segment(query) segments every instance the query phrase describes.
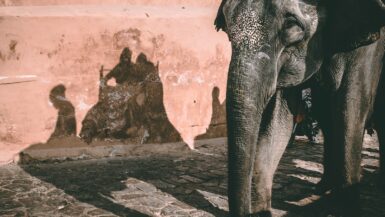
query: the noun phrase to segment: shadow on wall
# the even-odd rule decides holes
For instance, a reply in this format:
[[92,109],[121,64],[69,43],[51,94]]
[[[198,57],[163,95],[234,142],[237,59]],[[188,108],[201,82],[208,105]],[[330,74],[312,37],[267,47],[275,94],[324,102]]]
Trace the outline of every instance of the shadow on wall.
[[[163,85],[159,76],[159,63],[155,64],[147,59],[145,53],[140,53],[134,63],[132,60],[132,51],[127,47],[122,50],[119,63],[111,70],[106,69],[102,66],[100,70],[100,77],[98,101],[87,113],[82,123],[81,129],[79,137],[76,137],[76,128],[75,109],[71,102],[66,98],[65,93],[66,89],[64,85],[60,84],[52,88],[49,95],[49,99],[58,112],[57,122],[54,131],[46,143],[41,143],[30,146],[27,150],[34,149],[58,147],[65,148],[84,146],[83,141],[89,144],[94,141],[99,141],[94,145],[104,145],[104,140],[119,140],[123,143],[130,144],[162,143],[182,141],[181,136],[168,119],[165,109],[163,99]],[[226,137],[226,132],[225,103],[221,104],[219,99],[220,91],[219,87],[214,87],[212,91],[212,105],[213,111],[210,125],[205,133],[196,137],[197,140],[211,138]],[[27,162],[34,161],[21,151],[20,156],[21,162]],[[115,81],[115,85],[111,85],[112,82]],[[105,70],[109,72],[104,75]]]
[[[82,141],[89,143],[95,140],[115,139],[127,144],[161,143],[182,141],[181,136],[168,119],[163,102],[163,86],[160,80],[158,66],[149,61],[144,53],[140,53],[136,59],[135,63],[131,62],[132,53],[129,48],[124,48],[121,54],[119,63],[104,77],[103,72],[106,71],[102,66],[100,72],[99,95],[98,101],[87,113],[83,121],[80,136],[81,140],[76,137],[76,128],[75,109],[71,102],[65,97],[65,86],[60,84],[52,88],[49,95],[49,99],[58,112],[57,122],[54,131],[45,144],[43,143],[34,144],[20,153],[20,162],[25,163],[35,161],[23,152],[32,149],[59,147],[64,148],[76,147],[85,145]],[[114,79],[117,85],[108,85],[109,81]]]
[[66,98],[65,93],[66,89],[64,85],[60,84],[50,90],[49,99],[50,101],[57,110],[58,110],[57,119],[54,132],[51,135],[47,142],[51,141],[53,139],[68,136],[76,136],[76,122],[75,109],[71,102]]
[[[131,60],[132,54],[130,48],[124,48],[121,54],[119,63],[105,76],[103,74],[103,65],[100,71],[100,79],[99,100],[88,112],[82,122],[82,128],[79,136],[88,143],[95,139],[103,139],[107,138],[122,139],[137,143],[160,143],[182,141],[178,132],[173,126],[168,119],[163,102],[163,86],[159,76],[158,63],[156,66],[150,61],[148,61],[146,55],[142,53],[139,54],[134,64]],[[109,79],[115,79],[116,85],[114,86],[108,85]]]
[[206,133],[199,135],[194,139],[196,140],[207,139],[211,138],[226,137],[227,135],[226,114],[226,101],[225,101],[221,104],[219,99],[220,93],[220,89],[216,86],[215,86],[212,91],[212,115],[210,123],[208,128],[207,129]]
[[39,143],[30,145],[27,149],[24,150],[19,153],[19,164],[34,162],[35,160],[25,153],[26,150],[43,148],[55,146],[56,147],[67,147],[79,145],[79,140],[76,136],[77,125],[76,122],[75,109],[72,103],[67,99],[65,94],[66,88],[63,84],[59,84],[52,88],[49,94],[49,99],[52,104],[57,111],[57,118],[54,130],[46,142],[47,143]]
[[66,88],[63,84],[59,84],[52,88],[49,94],[49,99],[52,104],[57,111],[57,118],[54,130],[46,142],[47,143],[41,143],[33,144],[24,150],[19,153],[19,164],[34,162],[35,159],[32,158],[28,155],[23,152],[30,149],[41,148],[56,146],[64,146],[66,147],[79,145],[79,140],[76,136],[77,128],[75,112],[75,109],[72,103],[67,99],[65,94]]

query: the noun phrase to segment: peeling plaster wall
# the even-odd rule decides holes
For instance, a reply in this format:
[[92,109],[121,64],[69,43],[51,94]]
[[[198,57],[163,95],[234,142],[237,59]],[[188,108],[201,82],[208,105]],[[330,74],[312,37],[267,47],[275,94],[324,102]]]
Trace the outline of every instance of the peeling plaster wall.
[[85,114],[97,101],[98,93],[99,71],[101,65],[110,70],[118,63],[121,50],[128,45],[133,52],[133,61],[140,52],[144,52],[152,63],[159,63],[159,73],[163,86],[164,104],[168,118],[186,143],[192,145],[195,137],[204,134],[210,123],[212,112],[212,91],[215,86],[219,88],[219,99],[222,104],[225,98],[225,89],[230,52],[230,45],[225,34],[216,32],[213,25],[219,1],[184,1],[174,0],[165,2],[160,0],[113,0],[109,1],[93,0],[25,0],[21,1],[11,0],[0,0],[0,162],[9,160],[12,155],[34,143],[45,142],[54,129],[58,113],[49,102],[49,91],[56,85],[62,83],[67,88],[66,96],[75,107],[78,133]]
[[54,5],[120,5],[124,4],[135,5],[148,5],[173,6],[177,5],[178,6],[182,5],[183,6],[188,6],[211,7],[218,7],[221,1],[217,0],[198,0],[194,1],[190,0],[134,0],[0,0],[0,6],[31,6]]

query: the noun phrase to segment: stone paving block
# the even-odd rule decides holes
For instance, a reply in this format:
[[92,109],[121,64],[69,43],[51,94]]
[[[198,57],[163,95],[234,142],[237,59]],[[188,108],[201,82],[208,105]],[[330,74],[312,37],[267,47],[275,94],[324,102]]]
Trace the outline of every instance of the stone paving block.
[[135,187],[142,191],[146,193],[150,193],[158,191],[156,190],[158,189],[154,186],[147,183],[142,182],[137,184],[136,183]]
[[94,209],[89,211],[88,210],[87,214],[93,216],[97,216],[105,214],[109,214],[107,211],[99,209]]
[[[182,217],[183,216],[187,217],[190,216],[190,212],[188,210],[178,209],[178,207],[174,205],[169,205],[165,207],[161,210],[160,216],[174,217],[178,216]],[[203,213],[201,210],[203,216],[213,216],[209,214],[203,214]],[[199,212],[198,210],[197,212]]]
[[203,195],[205,199],[209,201],[213,206],[218,208],[222,210],[228,211],[228,200],[227,196],[224,196],[220,195],[205,191],[201,190],[197,190],[199,193]]
[[175,188],[176,186],[174,185],[161,180],[149,180],[150,183],[152,183],[158,187],[158,188],[163,189]]
[[181,178],[186,180],[191,183],[200,183],[204,181],[200,179],[189,175],[184,175],[182,176],[181,177]]

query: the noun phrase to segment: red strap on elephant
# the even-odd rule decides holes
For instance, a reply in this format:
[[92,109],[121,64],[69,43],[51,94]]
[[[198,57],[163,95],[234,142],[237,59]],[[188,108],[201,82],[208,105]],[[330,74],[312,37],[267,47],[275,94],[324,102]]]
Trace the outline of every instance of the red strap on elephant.
[[298,114],[294,116],[294,122],[297,123],[301,123],[305,118],[305,114]]

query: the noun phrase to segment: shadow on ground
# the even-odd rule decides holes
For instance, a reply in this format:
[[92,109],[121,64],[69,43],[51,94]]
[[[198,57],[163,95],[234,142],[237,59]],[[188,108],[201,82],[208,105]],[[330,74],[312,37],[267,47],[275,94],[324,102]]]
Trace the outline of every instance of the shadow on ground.
[[[151,215],[170,216],[166,213],[173,213],[175,217],[181,210],[164,211],[168,208],[156,204],[160,201],[144,200],[142,204],[130,204],[130,201],[140,201],[144,196],[137,193],[125,193],[133,179],[149,184],[145,189],[155,185],[156,190],[175,198],[174,202],[168,204],[170,210],[174,206],[182,207],[186,205],[185,209],[192,213],[191,209],[204,210],[203,214],[194,216],[217,216],[223,217],[228,216],[226,200],[227,188],[226,159],[225,146],[213,148],[207,145],[196,151],[187,151],[178,155],[157,155],[142,157],[93,161],[71,162],[51,164],[25,165],[21,167],[31,175],[41,180],[52,184],[82,202],[90,204],[119,216],[147,216],[141,213],[152,213],[146,207],[158,207],[159,213]],[[282,159],[274,180],[273,193],[273,207],[286,213],[281,212],[280,216],[326,216],[331,206],[329,198],[320,198],[312,194],[313,188],[321,175],[322,145],[297,142],[294,146],[289,148]],[[376,183],[377,174],[378,149],[370,147],[364,149],[364,174],[361,197],[364,216],[376,217],[385,216],[385,194],[380,192]],[[120,196],[116,196],[118,191],[123,191]],[[122,202],[122,197],[127,200]],[[149,190],[150,194],[155,190]],[[185,216],[181,212],[179,216]]]

